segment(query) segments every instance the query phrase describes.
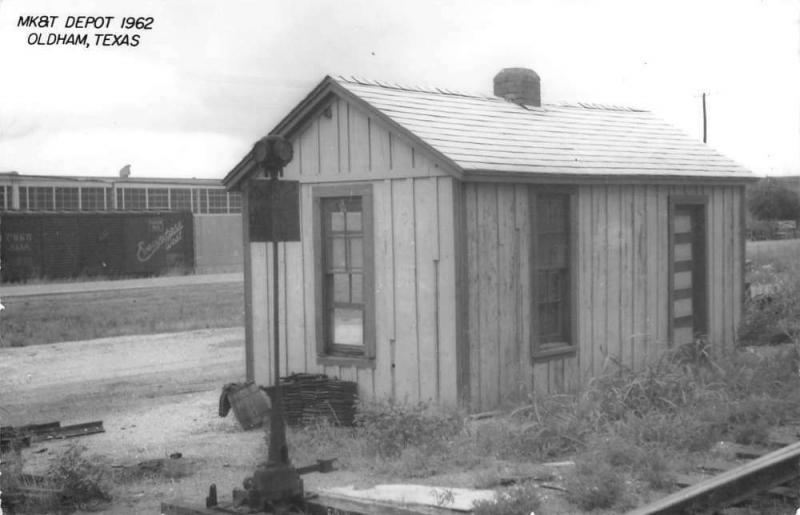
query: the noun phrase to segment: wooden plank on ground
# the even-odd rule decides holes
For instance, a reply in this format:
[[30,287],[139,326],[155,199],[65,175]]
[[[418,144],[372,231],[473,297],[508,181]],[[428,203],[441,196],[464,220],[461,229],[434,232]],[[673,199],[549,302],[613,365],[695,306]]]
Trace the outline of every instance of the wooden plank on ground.
[[719,509],[736,504],[753,496],[794,479],[800,476],[800,468],[797,463],[800,458],[800,442],[772,452],[759,458],[683,489],[647,505],[628,512],[628,515],[649,515],[673,513],[699,513],[710,510]]

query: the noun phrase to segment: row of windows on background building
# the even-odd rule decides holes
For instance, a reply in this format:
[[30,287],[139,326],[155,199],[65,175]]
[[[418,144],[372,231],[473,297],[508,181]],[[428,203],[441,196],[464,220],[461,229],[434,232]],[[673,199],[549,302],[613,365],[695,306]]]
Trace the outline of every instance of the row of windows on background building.
[[[241,194],[233,192],[230,193],[223,189],[205,188],[124,188],[84,187],[19,186],[19,209],[34,211],[106,211],[110,210],[145,211],[187,210],[197,214],[241,213]],[[0,189],[0,209],[9,210],[14,209],[12,202],[11,187],[3,185]]]

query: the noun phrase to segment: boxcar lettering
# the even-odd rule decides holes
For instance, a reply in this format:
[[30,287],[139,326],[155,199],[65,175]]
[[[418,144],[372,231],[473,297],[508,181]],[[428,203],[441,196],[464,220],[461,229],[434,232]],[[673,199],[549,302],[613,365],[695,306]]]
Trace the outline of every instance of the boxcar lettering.
[[163,246],[166,251],[170,249],[182,240],[183,222],[177,222],[154,240],[148,243],[141,241],[138,243],[137,258],[140,262],[146,262]]

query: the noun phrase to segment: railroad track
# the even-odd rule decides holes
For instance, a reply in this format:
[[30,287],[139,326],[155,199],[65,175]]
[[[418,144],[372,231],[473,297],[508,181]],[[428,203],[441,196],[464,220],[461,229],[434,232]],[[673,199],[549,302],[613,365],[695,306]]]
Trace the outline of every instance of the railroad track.
[[796,440],[773,440],[762,446],[733,445],[730,450],[734,460],[711,460],[697,464],[693,473],[678,475],[677,482],[682,489],[647,505],[628,512],[628,515],[651,515],[695,513],[714,513],[722,515],[735,513],[737,505],[762,495],[781,497],[793,501],[796,507],[800,496],[800,488],[797,483],[800,473],[800,443]]

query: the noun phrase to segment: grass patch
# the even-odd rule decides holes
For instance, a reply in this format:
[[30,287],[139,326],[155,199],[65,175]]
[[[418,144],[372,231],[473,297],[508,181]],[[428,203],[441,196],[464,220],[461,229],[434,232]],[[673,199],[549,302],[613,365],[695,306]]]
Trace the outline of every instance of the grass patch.
[[599,455],[593,453],[580,457],[576,462],[576,467],[574,472],[568,479],[566,483],[567,495],[568,500],[582,509],[588,511],[599,509],[606,509],[614,507],[624,509],[631,507],[630,502],[626,500],[626,490],[625,475],[619,470],[606,461]]
[[[577,463],[573,471],[565,473],[560,480],[576,510],[626,510],[653,491],[670,491],[676,475],[694,454],[711,452],[717,442],[765,443],[772,427],[800,417],[800,379],[795,362],[778,352],[763,356],[742,350],[717,361],[702,348],[688,354],[704,358],[685,360],[686,348],[666,356],[639,373],[619,368],[588,383],[580,394],[530,398],[529,404],[491,419],[470,422],[458,411],[435,410],[429,405],[361,404],[356,428],[335,427],[324,422],[290,431],[289,440],[296,463],[304,464],[320,457],[340,457],[338,468],[367,471],[376,482],[386,478],[420,479],[435,475],[478,470],[482,463],[496,459],[521,465],[571,459]],[[523,484],[519,488],[502,490],[494,501],[478,507],[477,513],[531,513],[518,510],[537,505],[537,487]],[[493,487],[504,483],[499,476],[483,482]]]
[[540,509],[541,502],[538,490],[532,484],[523,484],[502,491],[498,491],[494,500],[490,501],[481,501],[474,504],[473,514],[478,515],[527,515]]
[[406,405],[391,403],[370,403],[361,405],[356,416],[357,434],[364,440],[368,454],[382,458],[394,458],[411,449],[417,449],[429,453],[437,453],[447,448],[450,441],[464,430],[464,420],[462,415],[455,411],[450,412],[433,409],[427,404]]
[[768,357],[757,357],[751,352],[740,351],[717,362],[710,356],[700,365],[682,362],[669,355],[638,373],[621,368],[590,382],[580,394],[531,398],[531,403],[502,416],[486,420],[469,421],[458,411],[437,410],[425,404],[409,405],[394,403],[360,405],[356,428],[335,427],[323,422],[290,432],[290,444],[308,458],[340,456],[342,468],[368,468],[375,472],[407,478],[417,478],[469,469],[490,458],[520,463],[555,461],[603,448],[602,461],[615,469],[624,468],[634,479],[657,489],[669,486],[671,470],[667,456],[708,451],[719,440],[753,443],[766,442],[770,427],[800,418],[800,380],[795,363],[778,353]]
[[0,489],[3,493],[2,507],[10,513],[61,513],[84,509],[94,510],[107,504],[111,499],[110,469],[104,461],[96,456],[88,457],[84,456],[85,447],[72,445],[54,458],[45,474],[41,476],[22,474],[23,465],[20,453],[9,453],[2,456],[3,466],[0,478]]
[[176,286],[167,288],[148,288],[114,291],[4,298],[5,309],[2,314],[3,330],[0,339],[0,346],[22,346],[127,335],[185,331],[208,328],[236,327],[243,325],[243,288],[241,283],[223,283]]

